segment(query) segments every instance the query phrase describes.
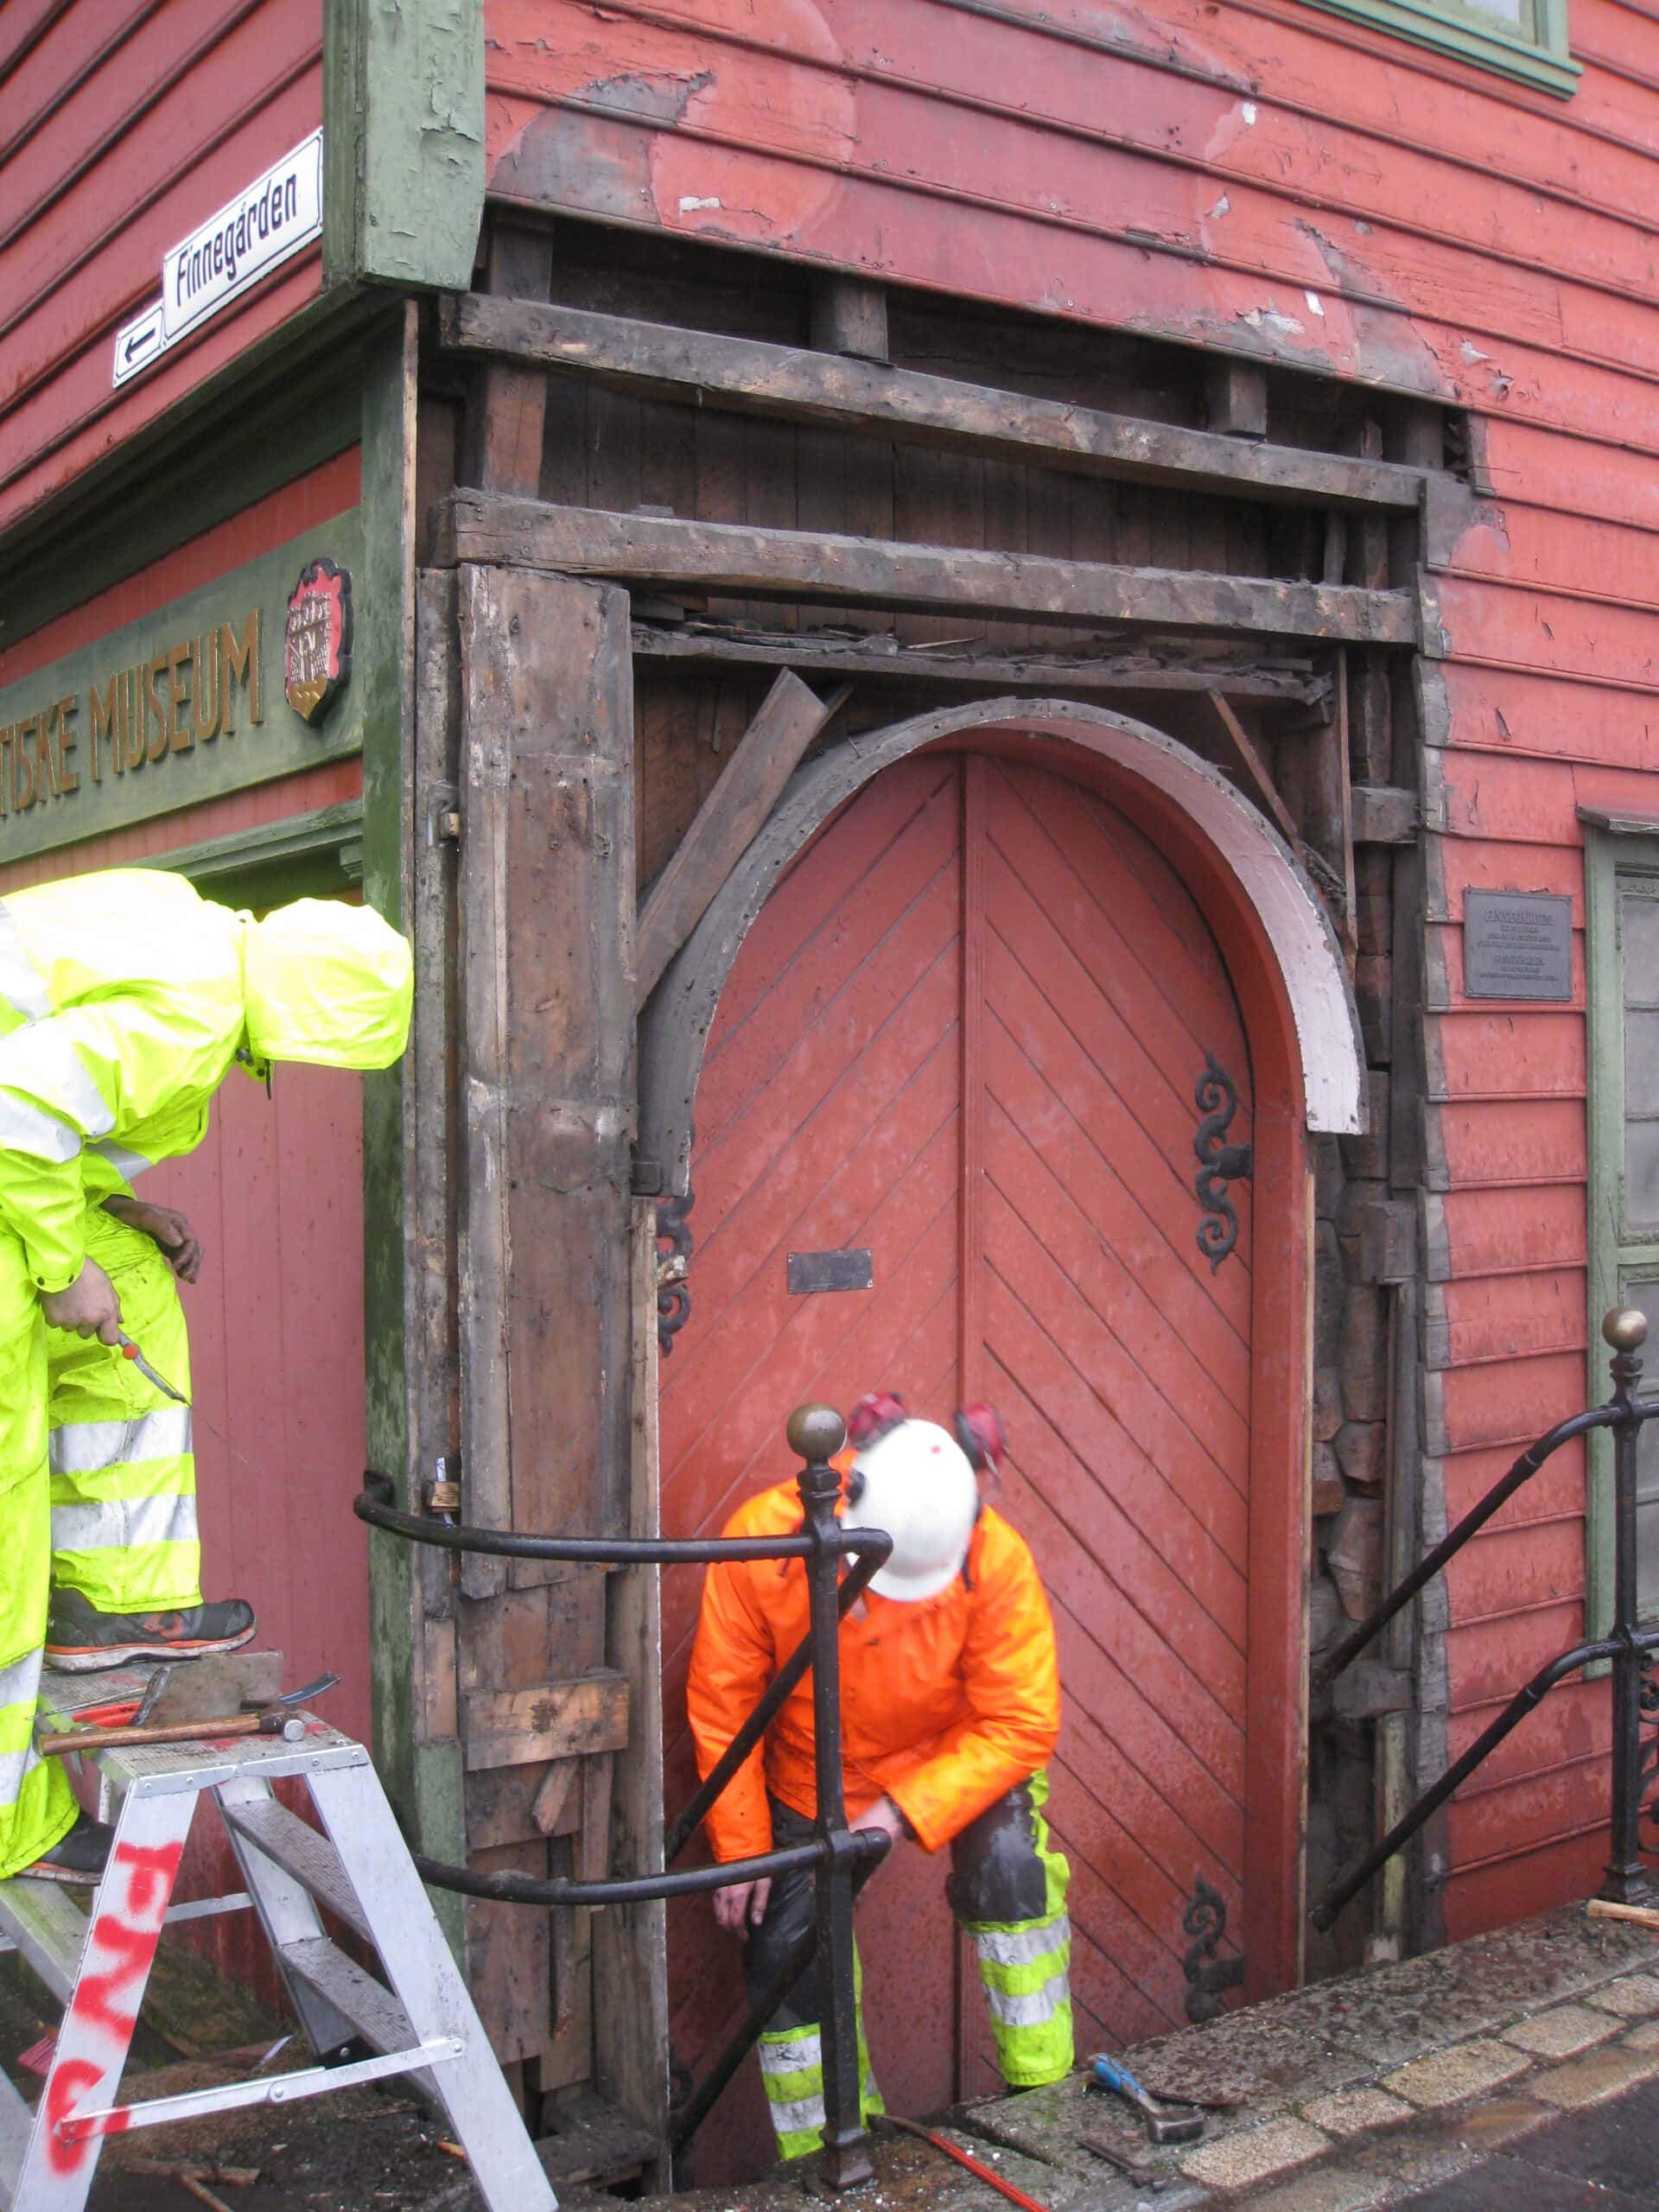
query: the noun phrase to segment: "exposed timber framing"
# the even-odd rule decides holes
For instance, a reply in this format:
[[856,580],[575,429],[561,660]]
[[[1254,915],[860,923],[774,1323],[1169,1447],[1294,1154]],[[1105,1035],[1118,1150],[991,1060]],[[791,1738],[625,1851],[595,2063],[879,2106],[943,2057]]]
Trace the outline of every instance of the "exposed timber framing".
[[439,311],[442,342],[454,353],[572,372],[634,393],[879,433],[897,438],[1034,465],[1045,464],[1195,491],[1305,504],[1377,508],[1415,515],[1423,494],[1423,474],[1414,467],[1360,457],[1325,454],[1114,414],[850,358],[701,332],[563,306],[480,295],[446,297]]
[[1278,791],[1255,744],[1228,701],[1217,690],[1209,695],[1216,715],[1249,773],[1269,813],[1294,850],[1300,854],[1304,847],[1296,824]]
[[942,650],[934,645],[903,644],[887,632],[770,631],[697,622],[675,625],[635,620],[632,650],[641,658],[785,666],[800,671],[936,683],[983,684],[999,692],[1027,690],[1046,694],[1074,690],[1212,692],[1315,706],[1327,696],[1331,682],[1306,658],[1261,659],[1184,645],[1172,640],[1128,651],[1074,655]]
[[1418,616],[1408,595],[1322,583],[1075,562],[1046,556],[889,543],[844,536],[619,513],[457,490],[434,511],[434,559],[440,567],[474,563],[734,594],[1012,616],[1073,624],[1127,625],[1228,636],[1272,636],[1404,646],[1416,643]]
[[636,1004],[643,1004],[670,961],[685,940],[768,815],[800,759],[847,696],[845,688],[825,702],[789,670],[781,671],[719,779],[640,906],[636,940]]
[[[535,496],[540,486],[547,375],[543,367],[494,359],[480,370],[468,417],[467,479],[486,490]],[[515,303],[545,299],[551,283],[552,240],[549,230],[522,227],[498,219],[491,230],[486,271],[496,297],[512,295]]]

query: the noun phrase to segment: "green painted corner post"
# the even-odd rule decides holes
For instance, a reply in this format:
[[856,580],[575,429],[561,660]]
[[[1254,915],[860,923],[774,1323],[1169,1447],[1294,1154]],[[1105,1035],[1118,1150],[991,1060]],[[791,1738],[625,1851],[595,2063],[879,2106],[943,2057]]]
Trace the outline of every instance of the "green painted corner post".
[[[379,334],[365,349],[363,386],[361,507],[365,562],[356,593],[357,679],[363,686],[363,878],[365,902],[407,928],[413,842],[412,788],[414,609],[413,521],[416,344],[415,304],[408,301],[389,314]],[[423,1741],[421,1696],[427,1609],[423,1552],[397,1538],[374,1532],[369,1541],[375,1761],[412,1841],[432,1855],[454,1861],[465,1858],[460,1744],[452,1738]],[[364,1079],[364,1148],[366,1445],[368,1464],[391,1474],[404,1503],[412,1460],[409,1329],[411,1197],[406,1062]],[[454,1949],[461,1951],[461,1901],[449,1892],[434,1892],[434,1904]]]
[[360,281],[417,289],[467,289],[470,282],[485,200],[483,0],[326,0],[324,281],[331,285]]

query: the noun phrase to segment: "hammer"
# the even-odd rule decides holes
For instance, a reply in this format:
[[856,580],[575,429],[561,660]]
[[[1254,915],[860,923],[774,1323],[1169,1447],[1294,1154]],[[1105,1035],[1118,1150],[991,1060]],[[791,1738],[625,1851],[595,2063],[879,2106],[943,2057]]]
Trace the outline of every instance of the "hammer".
[[338,1684],[340,1677],[327,1674],[278,1700],[257,1713],[149,1725],[86,1728],[41,1737],[35,1746],[41,1757],[149,1745],[217,1740],[230,1737],[274,1735],[291,1744],[303,1739],[307,1725],[295,1707]]
[[1096,2086],[1116,2092],[1140,2112],[1146,2125],[1148,2140],[1154,2145],[1185,2144],[1201,2139],[1205,2123],[1201,2112],[1175,2115],[1163,2109],[1127,2069],[1105,2055],[1098,2055],[1093,2061],[1093,2082]]

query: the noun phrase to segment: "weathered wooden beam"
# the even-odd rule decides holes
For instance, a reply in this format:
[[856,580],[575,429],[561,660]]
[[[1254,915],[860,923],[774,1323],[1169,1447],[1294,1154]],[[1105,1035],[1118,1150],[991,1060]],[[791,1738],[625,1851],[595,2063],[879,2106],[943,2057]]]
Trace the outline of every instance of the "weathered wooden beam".
[[1268,421],[1268,387],[1266,372],[1259,365],[1229,357],[1210,362],[1206,371],[1209,423],[1211,429],[1233,437],[1265,438]]
[[1209,694],[1213,709],[1251,779],[1271,817],[1294,852],[1301,849],[1301,839],[1298,828],[1283,800],[1256,746],[1227,699],[1217,690]]
[[887,295],[884,286],[833,273],[818,273],[812,278],[810,304],[810,333],[811,346],[816,350],[885,364],[890,360]]
[[787,668],[779,675],[720,777],[640,906],[636,938],[636,1004],[644,1002],[769,814],[793,770],[846,694],[824,702]]
[[[468,405],[465,464],[467,480],[487,490],[534,496],[539,490],[546,397],[546,370],[496,359],[487,364],[476,378]],[[551,286],[552,242],[550,232],[499,222],[493,231],[488,249],[487,279],[493,293],[524,301],[544,301]]]
[[1356,782],[1351,793],[1353,840],[1357,844],[1408,844],[1414,841],[1421,825],[1421,810],[1416,792],[1406,788]]
[[1421,474],[1412,467],[1284,447],[1119,415],[831,354],[709,334],[561,306],[472,295],[445,298],[439,311],[442,341],[453,352],[581,372],[609,385],[654,396],[843,427],[1035,465],[1073,467],[1102,474],[1258,499],[1361,506],[1415,513],[1421,494]]
[[800,671],[982,685],[989,690],[1221,691],[1231,696],[1315,705],[1328,693],[1329,679],[1316,673],[1308,660],[1230,659],[1170,642],[1154,648],[1078,656],[939,651],[931,645],[910,645],[879,631],[855,638],[829,632],[766,632],[635,621],[632,650],[642,658],[786,666]]
[[1367,592],[1347,586],[1074,562],[1045,556],[899,543],[836,535],[621,514],[457,490],[434,511],[434,553],[438,566],[465,563],[552,570],[748,597],[775,597],[1015,616],[1071,624],[1113,624],[1238,636],[1266,635],[1406,645],[1416,642],[1417,613],[1405,594]]
[[609,1673],[525,1689],[475,1694],[464,1699],[461,1734],[467,1770],[524,1765],[617,1751],[628,1741],[629,1686],[622,1675]]

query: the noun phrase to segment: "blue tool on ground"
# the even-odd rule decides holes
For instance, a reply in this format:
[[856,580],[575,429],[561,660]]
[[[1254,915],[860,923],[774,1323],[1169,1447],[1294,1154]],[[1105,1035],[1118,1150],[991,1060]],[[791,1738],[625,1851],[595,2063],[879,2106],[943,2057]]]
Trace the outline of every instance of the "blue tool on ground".
[[1127,2069],[1103,2054],[1093,2058],[1092,2083],[1120,2095],[1140,2113],[1145,2123],[1149,2142],[1159,2145],[1188,2143],[1201,2139],[1205,2126],[1201,2112],[1170,2113],[1160,2105]]

